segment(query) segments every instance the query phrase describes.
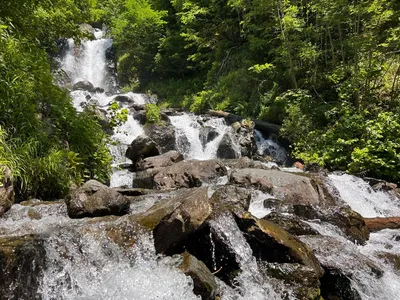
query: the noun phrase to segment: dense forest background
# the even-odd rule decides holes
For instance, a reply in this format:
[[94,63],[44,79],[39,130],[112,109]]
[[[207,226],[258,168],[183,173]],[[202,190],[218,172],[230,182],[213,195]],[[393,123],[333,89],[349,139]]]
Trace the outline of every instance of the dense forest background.
[[281,134],[292,143],[294,156],[307,162],[314,162],[331,169],[345,170],[357,174],[374,176],[399,182],[400,175],[400,2],[396,0],[111,0],[3,0],[0,9],[0,165],[9,167],[15,176],[17,189],[21,197],[35,196],[45,198],[61,197],[70,186],[89,178],[107,179],[111,159],[106,147],[107,139],[95,117],[89,110],[79,114],[74,110],[67,93],[54,85],[51,70],[51,56],[56,50],[59,39],[72,37],[78,40],[85,37],[78,25],[85,23],[105,23],[114,39],[119,80],[124,89],[154,93],[171,106],[182,106],[197,112],[213,109],[220,109],[245,116],[282,124]]

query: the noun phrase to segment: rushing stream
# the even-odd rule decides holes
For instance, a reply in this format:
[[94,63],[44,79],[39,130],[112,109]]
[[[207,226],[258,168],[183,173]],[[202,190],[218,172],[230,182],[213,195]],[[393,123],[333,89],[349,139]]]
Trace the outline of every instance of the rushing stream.
[[[153,238],[149,233],[134,236],[135,244],[128,249],[122,249],[111,241],[106,229],[108,222],[120,222],[113,219],[103,219],[89,223],[84,219],[69,219],[65,203],[61,202],[50,205],[38,202],[28,206],[16,204],[0,220],[0,236],[18,236],[28,234],[37,234],[47,237],[45,245],[47,267],[40,282],[39,292],[43,299],[151,299],[180,300],[201,299],[193,293],[193,280],[173,265],[170,257],[156,254]],[[351,284],[363,300],[389,300],[400,299],[400,276],[381,254],[400,255],[400,230],[385,230],[372,234],[365,245],[357,245],[349,241],[337,226],[316,219],[305,222],[312,228],[324,236],[331,238],[342,247],[340,252],[331,251],[330,245],[326,245],[314,236],[306,236],[301,239],[312,247],[320,261],[335,265],[339,269],[351,274]],[[96,89],[92,91],[76,90],[71,92],[74,107],[81,112],[87,104],[95,104],[105,115],[110,104],[121,96],[126,100],[118,105],[129,108],[132,104],[143,106],[154,101],[151,97],[141,94],[130,93],[120,94],[117,86],[112,63],[106,58],[106,53],[112,45],[112,40],[104,37],[104,31],[96,29],[94,33],[97,39],[77,45],[70,39],[63,56],[60,60],[60,67],[69,77],[71,86],[80,81],[90,81]],[[259,263],[253,255],[252,249],[232,216],[224,214],[210,222],[211,231],[226,244],[239,263],[241,271],[232,287],[220,282],[219,287],[223,300],[297,299],[290,288],[271,278],[266,279],[260,274]],[[175,132],[177,150],[187,159],[207,160],[217,158],[218,147],[223,139],[231,130],[223,118],[202,118],[193,114],[181,113],[168,116]],[[364,217],[377,217],[400,216],[400,199],[386,192],[375,191],[363,180],[354,176],[331,174],[327,178],[337,190],[342,200]],[[130,114],[126,123],[114,130],[110,150],[114,159],[110,187],[131,187],[133,173],[124,167],[131,163],[125,156],[125,152],[130,143],[145,132],[143,126]],[[256,130],[255,139],[259,156],[266,154],[275,158],[276,162],[283,163],[288,155],[274,138],[266,139],[261,132]],[[249,211],[259,219],[274,211],[264,205],[264,200],[278,197],[260,191],[252,191]],[[144,211],[153,204],[168,198],[167,193],[149,196],[145,202],[131,204],[131,215]],[[364,260],[375,264],[385,271],[381,277],[375,275],[363,264]],[[213,133],[213,139],[207,140],[204,134],[205,128]],[[224,185],[229,181],[227,176],[220,178],[218,185]],[[238,158],[240,156],[240,145],[233,145]],[[215,187],[209,186],[209,195],[213,194]],[[216,247],[211,238],[213,256]]]

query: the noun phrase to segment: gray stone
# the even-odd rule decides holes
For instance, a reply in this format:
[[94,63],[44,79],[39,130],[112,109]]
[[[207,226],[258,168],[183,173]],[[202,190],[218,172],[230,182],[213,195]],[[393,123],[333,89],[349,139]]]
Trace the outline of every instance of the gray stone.
[[121,215],[126,214],[129,210],[129,199],[116,191],[94,180],[90,180],[81,187],[74,190],[67,196],[66,201],[68,211],[68,215],[72,218],[93,217],[111,215]]

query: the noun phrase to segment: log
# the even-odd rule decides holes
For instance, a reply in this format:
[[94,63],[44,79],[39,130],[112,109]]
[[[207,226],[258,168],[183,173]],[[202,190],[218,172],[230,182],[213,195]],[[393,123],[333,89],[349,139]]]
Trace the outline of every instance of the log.
[[399,229],[400,227],[400,217],[377,217],[375,218],[364,218],[366,225],[370,232],[374,232],[385,229]]
[[[256,129],[270,133],[278,134],[282,126],[275,124],[258,120],[254,120],[255,126]],[[222,117],[224,118],[231,123],[245,119],[244,117],[228,113],[228,112],[212,110],[208,110],[207,113],[212,116]]]

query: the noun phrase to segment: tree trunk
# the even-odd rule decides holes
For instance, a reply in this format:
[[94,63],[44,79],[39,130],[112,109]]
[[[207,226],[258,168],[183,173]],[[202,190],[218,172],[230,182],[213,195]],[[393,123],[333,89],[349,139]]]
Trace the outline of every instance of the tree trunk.
[[386,217],[380,218],[382,217],[378,217],[374,218],[364,218],[366,225],[370,232],[374,232],[385,229],[396,229],[400,228],[400,217]]

